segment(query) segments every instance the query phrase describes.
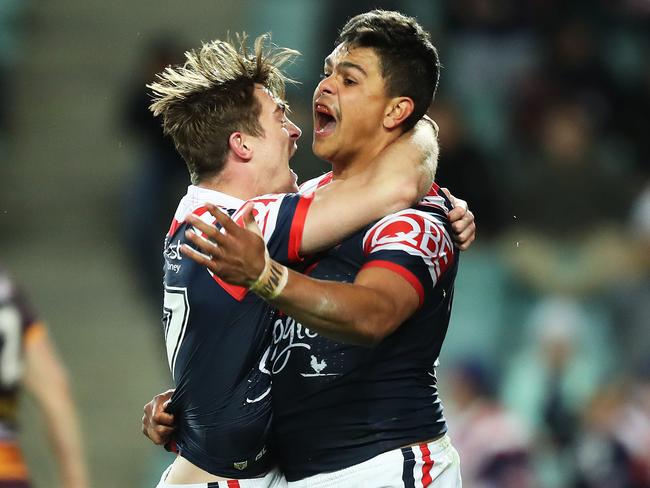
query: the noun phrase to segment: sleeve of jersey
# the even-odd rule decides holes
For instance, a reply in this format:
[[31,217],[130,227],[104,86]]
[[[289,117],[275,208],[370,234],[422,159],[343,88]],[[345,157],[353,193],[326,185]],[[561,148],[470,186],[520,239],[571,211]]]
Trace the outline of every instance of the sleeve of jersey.
[[[253,214],[261,231],[271,257],[282,264],[292,264],[301,260],[299,251],[302,241],[304,226],[309,208],[313,200],[313,194],[303,195],[293,194],[269,195],[256,198],[250,201],[254,205]],[[238,224],[242,225],[242,219],[239,212],[233,217]]]
[[390,270],[402,276],[415,290],[419,297],[419,307],[423,305],[429,291],[433,290],[442,276],[451,266],[456,258],[454,245],[440,218],[426,213],[407,209],[407,210],[384,218],[377,223],[365,234],[363,242],[364,250],[367,259],[362,269],[378,267]]

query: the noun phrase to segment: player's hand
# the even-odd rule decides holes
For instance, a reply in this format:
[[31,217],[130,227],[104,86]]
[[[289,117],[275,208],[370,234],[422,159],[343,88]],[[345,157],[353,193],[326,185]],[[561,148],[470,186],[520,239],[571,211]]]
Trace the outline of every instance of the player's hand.
[[181,252],[198,263],[206,267],[215,275],[230,284],[247,287],[254,283],[261,274],[265,266],[265,244],[252,214],[253,206],[249,203],[241,217],[242,221],[246,228],[240,227],[229,216],[222,212],[215,205],[207,205],[208,210],[215,218],[217,223],[221,225],[221,230],[203,221],[194,215],[189,215],[186,219],[202,236],[190,230],[186,231],[186,236],[196,249],[186,245],[181,246]]
[[147,437],[156,445],[164,445],[169,442],[175,430],[175,425],[174,416],[164,411],[170,400],[174,390],[170,389],[163,393],[158,394],[148,403],[144,407],[144,413],[142,419],[142,432]]
[[442,188],[442,190],[452,203],[453,208],[448,215],[453,233],[452,237],[460,250],[464,251],[468,249],[476,237],[476,227],[474,214],[468,208],[467,202],[452,195],[447,188]]

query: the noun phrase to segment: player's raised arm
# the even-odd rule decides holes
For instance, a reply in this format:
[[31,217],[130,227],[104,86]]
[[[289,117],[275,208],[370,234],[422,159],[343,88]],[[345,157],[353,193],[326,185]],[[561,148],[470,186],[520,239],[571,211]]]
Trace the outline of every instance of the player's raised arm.
[[336,180],[316,191],[306,217],[300,248],[301,254],[307,255],[330,247],[361,228],[390,213],[407,208],[417,203],[431,187],[437,165],[438,152],[437,129],[429,118],[418,122],[414,128],[404,134],[380,153],[366,171],[342,180]]
[[[206,267],[217,276],[229,283],[243,285],[259,276],[264,266],[264,240],[259,238],[260,231],[252,217],[253,204],[249,204],[242,208],[238,218],[241,225],[256,230],[252,232],[238,226],[226,215],[219,211],[216,206],[208,204],[206,208],[214,218],[216,223],[226,231],[220,231],[211,223],[207,223],[194,215],[189,215],[185,218],[199,233],[190,232],[187,236],[200,253],[185,245],[181,250],[183,253]],[[452,237],[459,250],[467,250],[475,239],[476,229],[473,213],[469,210],[465,201],[454,197],[448,190],[443,189],[452,203],[453,207],[447,216],[451,226]],[[271,257],[276,253],[271,252]],[[228,253],[223,251],[229,249]]]

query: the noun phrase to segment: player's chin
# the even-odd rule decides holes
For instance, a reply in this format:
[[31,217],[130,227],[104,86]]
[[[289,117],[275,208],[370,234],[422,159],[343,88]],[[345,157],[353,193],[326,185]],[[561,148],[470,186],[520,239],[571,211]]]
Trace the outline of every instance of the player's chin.
[[328,160],[330,155],[332,154],[331,145],[331,141],[318,138],[314,138],[312,145],[312,150],[315,156],[321,159]]

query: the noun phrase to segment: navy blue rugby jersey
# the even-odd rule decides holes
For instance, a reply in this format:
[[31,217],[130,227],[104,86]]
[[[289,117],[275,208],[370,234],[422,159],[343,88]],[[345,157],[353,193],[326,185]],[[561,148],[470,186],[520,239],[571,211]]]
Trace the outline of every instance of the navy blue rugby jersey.
[[[180,246],[186,242],[185,232],[190,226],[183,221],[190,212],[213,224],[214,219],[204,206],[206,202],[213,203],[237,219],[237,211],[246,202],[215,191],[189,186],[187,194],[180,203],[165,241],[164,298],[163,321],[168,361],[176,388],[168,410],[176,416],[178,428],[174,439],[179,453],[195,465],[213,474],[234,478],[247,478],[265,473],[274,462],[268,448],[271,420],[270,373],[262,367],[261,361],[270,344],[270,326],[275,315],[274,309],[246,289],[226,284],[180,252]],[[270,253],[274,259],[287,264],[297,261],[304,223],[311,198],[296,194],[266,195],[253,199],[255,215]]]
[[[367,227],[320,257],[306,273],[315,278],[352,283],[360,269],[374,266],[389,269],[400,274],[414,287],[420,298],[420,308],[391,335],[373,348],[344,344],[322,337],[289,317],[280,315],[273,324],[273,344],[268,367],[273,373],[274,436],[280,466],[290,482],[317,474],[339,470],[359,463],[387,451],[433,438],[445,433],[447,428],[437,390],[435,368],[449,322],[459,253],[453,244],[447,215],[450,204],[435,187],[418,206],[392,214]],[[300,190],[311,191],[331,179],[328,174],[314,182],[305,184]]]

